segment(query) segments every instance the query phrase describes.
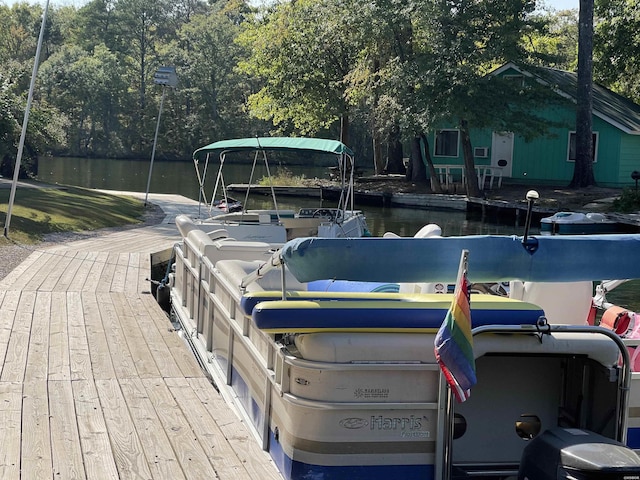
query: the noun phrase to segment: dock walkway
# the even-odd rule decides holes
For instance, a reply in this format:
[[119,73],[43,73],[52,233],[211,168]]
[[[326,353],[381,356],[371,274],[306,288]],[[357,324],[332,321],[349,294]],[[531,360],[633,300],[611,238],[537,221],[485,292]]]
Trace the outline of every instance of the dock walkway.
[[172,220],[177,213],[193,213],[198,205],[183,197],[153,194],[149,200],[160,205],[168,216],[159,226],[132,229],[35,251],[0,283],[0,439],[0,476],[3,480],[138,479],[282,479],[266,452],[262,451],[247,427],[223,400],[198,365],[192,353],[149,292],[150,254],[170,248],[180,238]]

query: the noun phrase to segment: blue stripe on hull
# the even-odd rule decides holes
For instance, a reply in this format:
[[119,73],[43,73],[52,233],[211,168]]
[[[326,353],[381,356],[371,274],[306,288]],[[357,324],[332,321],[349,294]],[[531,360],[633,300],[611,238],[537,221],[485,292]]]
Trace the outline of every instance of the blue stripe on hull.
[[636,450],[640,449],[640,428],[635,427],[631,428],[628,428],[627,433],[627,446],[632,449]]
[[391,479],[404,480],[435,480],[433,465],[390,465],[328,466],[308,464],[303,462],[294,461],[285,454],[270,430],[269,447],[269,452],[280,471],[286,480],[387,480]]

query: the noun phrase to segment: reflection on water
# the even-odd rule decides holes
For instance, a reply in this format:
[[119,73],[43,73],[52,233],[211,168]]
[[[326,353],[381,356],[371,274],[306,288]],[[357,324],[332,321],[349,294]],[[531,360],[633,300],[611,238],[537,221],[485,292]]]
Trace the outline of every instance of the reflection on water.
[[[39,163],[38,179],[47,182],[94,188],[145,192],[149,169],[149,160],[129,160],[62,158],[42,158]],[[402,236],[412,236],[423,226],[429,223],[439,224],[445,236],[479,234],[523,234],[524,226],[515,224],[498,224],[468,217],[466,212],[399,208],[361,207],[367,217],[367,222],[372,234],[378,236],[390,231]],[[198,186],[193,162],[170,162],[156,161],[154,164],[150,192],[179,194],[189,198],[198,199]],[[607,300],[640,312],[640,280],[624,284],[608,294]],[[249,182],[250,165],[225,165],[224,178],[225,184]],[[326,202],[323,206],[318,199],[278,197],[278,208],[296,210],[303,207],[335,206]],[[330,171],[326,168],[287,166],[293,175],[304,175],[308,178],[327,178]],[[247,208],[273,208],[270,197],[257,195],[250,198]],[[210,196],[215,184],[216,168],[209,170],[206,182],[206,194]],[[254,180],[264,176],[264,168],[258,168]],[[278,169],[272,166],[272,173]],[[598,261],[592,258],[584,261]],[[532,235],[539,232],[532,230]]]
[[[38,179],[44,182],[65,184],[93,188],[145,192],[149,169],[149,160],[130,160],[67,158],[41,158],[39,164]],[[523,234],[523,227],[513,224],[501,225],[467,217],[466,212],[413,209],[394,209],[366,206],[360,208],[365,212],[372,235],[381,235],[388,231],[404,236],[413,236],[424,224],[435,223],[441,226],[444,235],[493,234]],[[199,191],[195,169],[192,162],[171,162],[155,161],[153,168],[150,192],[178,194],[198,200]],[[250,172],[250,165],[225,164],[223,184],[248,183]],[[333,202],[321,204],[319,199],[278,197],[279,208],[296,210],[303,207],[320,206],[336,206]],[[324,167],[286,166],[293,175],[303,175],[307,178],[329,178],[329,170]],[[273,208],[270,197],[251,196],[247,208]],[[205,190],[207,197],[212,194],[218,170],[210,167],[205,180]],[[254,183],[265,174],[264,166],[258,166],[254,175]],[[271,166],[272,173],[278,170],[279,166]]]

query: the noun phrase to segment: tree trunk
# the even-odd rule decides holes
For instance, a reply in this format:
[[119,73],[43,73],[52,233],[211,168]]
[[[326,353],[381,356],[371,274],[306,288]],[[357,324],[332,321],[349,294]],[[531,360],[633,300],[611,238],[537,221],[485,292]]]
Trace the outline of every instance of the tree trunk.
[[595,185],[595,180],[593,172],[592,108],[592,88],[593,82],[592,78],[593,60],[592,56],[593,46],[593,18],[594,0],[580,0],[579,23],[578,72],[576,119],[576,155],[573,178],[570,185],[573,189]]
[[350,137],[349,136],[349,127],[350,123],[348,115],[346,113],[341,116],[340,127],[340,141],[345,145],[349,146]]
[[395,126],[390,136],[387,160],[385,168],[385,173],[390,174],[394,174],[405,173],[405,170],[403,162],[403,149],[400,137],[400,127]]
[[411,151],[408,168],[406,174],[409,181],[417,183],[426,183],[427,180],[426,175],[426,170],[422,153],[421,140],[419,136],[415,136],[411,142]]
[[382,143],[380,137],[378,133],[374,132],[372,136],[373,142],[374,167],[374,174],[379,176],[383,172],[385,165],[384,159],[382,153]]
[[429,170],[430,184],[431,190],[435,193],[443,193],[442,185],[441,185],[439,177],[436,171],[431,157],[428,139],[426,135],[422,133],[421,137],[424,144],[424,148],[425,156],[426,163]]
[[478,182],[478,178],[476,173],[472,147],[467,120],[461,120],[460,122],[461,142],[463,150],[464,164],[466,183],[466,188],[467,196],[472,197],[482,197]]

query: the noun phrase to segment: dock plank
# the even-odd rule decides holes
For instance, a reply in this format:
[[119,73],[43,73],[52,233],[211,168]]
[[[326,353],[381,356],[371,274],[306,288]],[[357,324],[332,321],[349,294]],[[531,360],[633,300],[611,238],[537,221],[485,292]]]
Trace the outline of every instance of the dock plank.
[[22,451],[21,462],[23,478],[43,479],[51,477],[52,468],[50,420],[47,383],[45,378],[25,382],[23,390],[22,421]]
[[137,377],[138,373],[136,367],[135,362],[129,349],[125,334],[117,318],[117,311],[114,305],[111,296],[107,294],[103,294],[98,296],[97,300],[106,340],[115,374],[117,378],[124,378]]
[[61,278],[63,278],[66,272],[70,267],[76,252],[61,252],[57,255],[60,257],[53,268],[44,273],[44,279],[37,289],[40,291],[53,291]]
[[92,381],[84,380],[72,381],[73,394],[82,453],[87,479],[105,480],[118,479],[118,470],[114,459],[111,455],[111,446],[104,417],[102,413],[101,406],[96,388]]
[[186,478],[169,440],[160,420],[140,379],[120,379],[119,383],[128,408],[142,444],[154,478],[159,479],[170,479],[177,480]]
[[[151,254],[168,251],[179,238],[175,225],[167,220],[160,225],[118,232],[83,235],[81,239],[44,248],[32,247],[33,252],[0,283],[0,478],[10,480],[58,479],[135,480],[165,479],[282,480],[267,454],[260,449],[246,426],[222,400],[205,375],[189,347],[150,293]],[[172,203],[181,199],[167,196]]]
[[67,292],[67,303],[69,350],[70,372],[72,380],[87,380],[92,379],[92,368],[87,331],[81,294],[78,292]]
[[20,289],[24,291],[33,291],[38,290],[42,283],[45,282],[48,276],[62,258],[60,254],[54,251],[49,251],[42,256],[41,261],[34,262],[24,276],[24,279],[21,278],[17,280],[11,288]]
[[0,289],[5,290],[13,289],[14,290],[22,290],[32,275],[27,274],[33,270],[34,274],[38,266],[48,254],[40,250],[34,250],[22,263],[14,268],[4,279],[0,280]]
[[20,296],[20,300],[16,311],[12,329],[8,344],[6,349],[0,381],[20,382],[24,381],[24,377],[27,359],[32,320],[35,304],[36,292],[23,292]]
[[51,306],[49,332],[49,380],[70,380],[71,376],[69,335],[67,321],[68,317],[66,297],[66,293],[60,292],[53,292],[51,299]]
[[221,410],[216,415],[221,430],[237,456],[245,466],[250,478],[269,480],[281,480],[282,478],[275,468],[270,458],[260,447],[253,436],[243,425],[241,421],[226,405],[223,399],[205,378],[193,378],[188,380],[200,401],[213,411]]
[[20,476],[21,463],[20,458],[21,453],[22,413],[22,383],[16,382],[0,382],[0,414],[0,439],[2,439],[2,448],[0,448],[0,477],[4,480],[18,480]]
[[29,342],[28,353],[25,374],[25,382],[39,381],[43,382],[47,380],[48,375],[49,353],[49,331],[52,293],[48,292],[39,292],[36,298]]
[[115,372],[108,344],[107,337],[101,317],[102,313],[95,295],[83,293],[81,296],[82,306],[82,312],[86,331],[92,374],[94,379],[111,379],[115,378]]
[[[180,404],[189,406],[184,413],[201,445],[213,465],[220,480],[240,480],[251,478],[245,466],[227,440],[216,420],[212,415],[214,406],[200,401],[190,382],[184,378],[167,378],[165,380],[172,394]],[[232,417],[230,422],[238,420]],[[259,455],[267,455],[264,451]]]
[[67,290],[70,291],[79,291],[83,290],[85,283],[89,277],[91,271],[98,256],[97,252],[84,252],[85,254],[84,258],[81,264],[75,273],[72,280],[69,284]]
[[86,479],[75,408],[71,382],[67,380],[54,380],[47,383],[49,402],[52,462],[54,478],[67,479]]
[[63,270],[53,288],[56,291],[67,291],[77,275],[79,270],[81,269],[87,257],[88,253],[86,252],[69,252],[66,256],[71,258],[67,266]]
[[139,324],[138,319],[134,314],[124,293],[113,293],[109,295],[112,298],[114,311],[116,312],[116,317],[120,322],[119,327],[122,332],[126,332],[125,339],[134,364],[138,376],[143,377],[160,377],[160,371],[148,346],[145,336],[148,332],[142,330]]
[[97,292],[102,278],[102,273],[108,261],[109,254],[106,252],[98,252],[95,254],[95,258],[90,268],[89,274],[82,287],[82,292]]
[[[183,410],[177,403],[163,379],[142,379],[142,383],[156,412],[161,412],[159,418],[168,436],[169,441],[187,479],[198,480],[205,478],[216,478],[216,473],[184,414]],[[185,404],[185,411],[192,407],[188,404]]]
[[138,298],[142,302],[149,313],[149,317],[154,323],[158,331],[162,333],[162,337],[173,358],[180,370],[183,376],[188,378],[193,377],[199,378],[203,377],[203,373],[195,357],[189,349],[185,347],[185,341],[179,336],[178,331],[175,330],[165,314],[151,295],[143,295]]
[[132,419],[128,412],[126,402],[116,378],[96,380],[96,388],[107,428],[114,460],[119,474],[119,478],[123,480],[146,479],[152,478],[152,473],[141,442]]
[[[9,344],[14,323],[21,295],[21,291],[13,290],[8,292],[3,292],[2,298],[2,302],[0,305],[0,358],[6,358],[6,354]],[[3,363],[0,370],[0,379],[1,377],[1,371],[4,370],[4,363]]]
[[[123,294],[122,302],[126,301],[129,305],[134,316],[144,334],[143,338],[156,365],[163,377],[174,377],[182,375],[182,371],[177,363],[182,357],[177,360],[173,357],[171,350],[165,341],[166,337],[174,337],[179,335],[171,329],[171,324],[167,318],[165,324],[155,322],[145,304],[145,302],[139,295]],[[200,370],[192,372],[197,375],[203,374]],[[157,311],[152,312],[157,315]]]

